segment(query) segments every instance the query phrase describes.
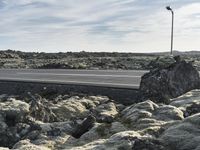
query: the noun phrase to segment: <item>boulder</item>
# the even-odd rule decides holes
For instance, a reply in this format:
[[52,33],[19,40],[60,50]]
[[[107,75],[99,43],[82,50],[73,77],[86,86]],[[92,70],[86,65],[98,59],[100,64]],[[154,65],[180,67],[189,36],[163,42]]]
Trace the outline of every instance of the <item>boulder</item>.
[[165,126],[168,124],[174,123],[174,122],[182,120],[184,118],[183,116],[183,112],[179,109],[174,106],[159,104],[161,105],[156,104],[153,102],[149,100],[147,101],[142,102],[129,106],[121,112],[121,118],[124,124],[128,126],[129,128],[144,134],[148,133],[149,134],[156,136],[160,134]]
[[78,147],[67,148],[65,149],[74,150],[102,150],[106,149],[113,150],[151,150],[167,150],[160,141],[150,136],[142,136],[138,133],[134,131],[124,131],[122,132],[116,133],[106,140],[100,139],[82,146]]
[[21,139],[20,138],[27,134],[30,130],[30,126],[26,124],[21,123],[24,122],[29,112],[29,104],[26,103],[19,100],[13,99],[8,100],[10,101],[0,102],[0,142],[0,146],[11,147],[17,142]]
[[180,120],[184,119],[183,114],[183,112],[181,110],[174,106],[168,105],[160,105],[159,108],[156,109],[153,114],[156,116],[153,118],[160,120],[166,121],[175,120]]
[[109,123],[113,122],[115,118],[118,114],[118,112],[116,106],[113,102],[107,102],[109,103],[105,103],[98,106],[94,109],[93,110],[92,112],[95,116],[98,122],[104,122]]
[[12,100],[4,102],[1,102],[0,105],[0,113],[3,117],[5,121],[8,126],[14,126],[15,124],[20,122],[24,120],[24,118],[28,115],[29,111],[29,107],[31,106],[25,102],[23,102],[19,100],[12,99]]
[[191,90],[199,88],[199,86],[200,80],[198,71],[192,66],[192,64],[183,60],[176,58],[176,62],[166,67],[162,68],[162,67],[154,69],[142,76],[139,90],[143,99],[150,99],[156,102],[160,102],[169,103],[169,99],[177,97]]
[[197,90],[193,90],[186,93],[176,98],[170,100],[170,105],[176,106],[177,107],[181,109],[185,109],[189,106],[190,106],[194,103],[200,103],[200,91],[198,88]]
[[194,103],[187,107],[185,111],[184,116],[187,117],[195,114],[200,113],[200,103],[198,103],[194,102]]
[[112,124],[104,123],[96,123],[94,127],[90,130],[81,136],[78,143],[85,143],[85,144],[93,141],[96,140],[103,138],[107,138],[119,132],[126,131],[127,129],[122,123],[118,122],[113,122]]
[[200,113],[200,90],[193,90],[189,92],[188,92],[185,94],[177,98],[171,99],[170,105],[176,106],[177,107],[183,111],[184,112],[184,116],[187,117],[197,113]]
[[38,146],[33,144],[28,140],[23,140],[21,141],[20,141],[13,146],[13,149],[22,150],[51,150],[49,148],[42,146]]
[[71,135],[76,138],[80,138],[80,136],[84,134],[84,133],[89,131],[94,125],[96,121],[96,118],[94,116],[90,115],[81,123],[81,124],[77,126],[73,134]]
[[108,131],[112,134],[113,134],[120,132],[125,131],[128,129],[120,122],[114,122],[111,124],[110,131]]
[[52,106],[51,107],[51,108],[53,112],[59,119],[60,120],[64,121],[68,121],[69,119],[76,118],[85,118],[88,114],[89,112],[85,105],[81,103],[81,100],[77,99],[74,97],[71,98],[63,101],[62,101]]
[[74,138],[70,135],[74,129],[72,125],[74,124],[70,121],[66,122],[60,122],[48,123],[44,123],[40,124],[41,129],[40,131],[36,130],[31,132],[24,138],[22,139],[28,139],[32,142],[31,143],[40,147],[46,147],[52,149],[59,149],[61,145],[65,143],[70,140],[75,141],[75,138]]
[[73,128],[72,123],[73,125],[72,121],[67,121],[65,122],[59,122],[47,123],[43,123],[39,125],[40,127],[42,132],[47,132],[52,130],[53,129],[57,128],[61,130],[62,130],[62,132],[69,133],[71,133],[69,132],[73,130]]
[[31,116],[38,120],[45,122],[51,122],[58,121],[58,120],[57,116],[53,113],[51,108],[49,107],[51,106],[49,101],[43,98],[39,95],[37,94],[34,96],[29,93],[30,98],[31,96],[30,109],[30,116]]
[[75,145],[76,145],[75,143],[77,143],[81,145],[87,144],[88,143],[102,138],[103,136],[108,135],[108,126],[105,125],[100,123],[95,123],[93,127],[87,132],[82,135],[78,140],[79,141],[75,141],[74,146]]
[[113,121],[114,118],[118,112],[117,113],[117,109],[114,103],[110,102],[110,101],[108,97],[98,96],[90,96],[86,98],[82,98],[75,96],[71,97],[61,101],[51,106],[50,107],[59,120],[66,121],[72,119],[83,119],[87,117],[88,115],[92,113],[97,119],[99,122],[102,121]]
[[200,123],[200,113],[199,113],[192,116],[186,118],[181,122],[170,127],[166,130],[164,132],[161,136],[160,138],[163,143],[165,143],[165,146],[169,148],[171,150],[199,150],[200,146],[200,142],[199,144],[200,138],[200,127],[199,129]]

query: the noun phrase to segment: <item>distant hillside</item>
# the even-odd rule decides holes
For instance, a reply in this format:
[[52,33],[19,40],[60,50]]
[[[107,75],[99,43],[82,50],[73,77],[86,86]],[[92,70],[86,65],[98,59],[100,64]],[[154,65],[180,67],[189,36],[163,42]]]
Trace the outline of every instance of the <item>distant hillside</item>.
[[5,53],[6,55],[11,54],[17,56],[23,59],[60,59],[68,57],[76,58],[91,57],[123,57],[140,56],[155,56],[155,54],[141,53],[126,53],[108,52],[87,52],[83,51],[79,52],[65,52],[53,53],[35,52],[26,52],[11,50],[0,50],[0,55],[4,57]]
[[[166,52],[160,53],[133,53],[101,52],[84,52],[86,51],[78,52],[55,53],[33,52],[26,52],[11,50],[2,50],[0,53],[0,68],[18,68],[41,69],[93,69],[114,70],[118,69],[127,70],[147,70],[151,69],[154,65],[152,65],[154,61],[159,57],[166,56],[170,54]],[[196,51],[188,52],[184,52],[174,51],[174,55],[181,55],[184,60],[193,62],[196,67],[200,70],[200,52]]]
[[[149,53],[126,53],[108,52],[87,52],[83,51],[79,52],[65,52],[53,53],[35,52],[26,52],[11,50],[0,50],[0,58],[13,58],[32,59],[56,59],[69,58],[73,58],[98,57],[126,57],[145,56],[156,56],[169,55],[169,53],[167,52]],[[174,55],[191,56],[200,56],[200,51],[192,51],[186,52],[174,51]]]
[[[184,51],[186,52],[178,51],[173,51],[174,56],[175,55],[188,56],[200,56],[200,51]],[[170,53],[168,52],[161,52],[159,53],[153,53],[151,54],[158,55],[167,55]]]

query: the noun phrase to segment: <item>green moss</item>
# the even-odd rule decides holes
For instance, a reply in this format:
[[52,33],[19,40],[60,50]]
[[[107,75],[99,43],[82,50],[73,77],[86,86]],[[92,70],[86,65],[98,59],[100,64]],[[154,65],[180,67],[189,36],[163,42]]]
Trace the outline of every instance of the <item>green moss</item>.
[[131,128],[132,126],[132,120],[130,119],[122,119],[121,123],[122,121],[122,125],[123,123],[126,127]]
[[111,128],[111,124],[103,124],[101,125],[96,128],[96,132],[102,137],[104,137],[108,135],[109,133],[108,129],[109,130]]

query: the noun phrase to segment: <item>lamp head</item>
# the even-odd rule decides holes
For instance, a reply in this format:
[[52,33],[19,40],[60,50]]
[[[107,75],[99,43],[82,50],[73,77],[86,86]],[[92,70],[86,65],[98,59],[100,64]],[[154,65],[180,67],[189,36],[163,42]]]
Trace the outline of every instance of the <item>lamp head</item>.
[[172,11],[172,8],[169,6],[167,6],[166,9]]

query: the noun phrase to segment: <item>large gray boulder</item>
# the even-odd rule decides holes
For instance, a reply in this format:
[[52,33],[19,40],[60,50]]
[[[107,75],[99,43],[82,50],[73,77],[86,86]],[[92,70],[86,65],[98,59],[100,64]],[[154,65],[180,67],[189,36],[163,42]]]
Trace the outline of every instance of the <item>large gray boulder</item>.
[[199,129],[200,123],[200,113],[196,114],[187,118],[186,118],[178,124],[171,126],[162,134],[160,138],[163,143],[165,143],[165,146],[169,148],[171,150],[199,150],[200,148],[200,127]]
[[175,63],[163,68],[162,67],[154,69],[147,73],[143,76],[142,77],[140,85],[140,91],[143,99],[150,99],[156,102],[162,102],[167,103],[170,98],[174,98],[179,96],[189,91],[194,89],[198,89],[199,87],[200,80],[198,71],[194,68],[192,64],[183,60],[181,60],[178,58]]
[[170,105],[172,105],[176,107],[177,107],[184,112],[184,116],[187,117],[197,113],[200,113],[200,91],[198,88],[197,90],[193,90],[177,98],[171,99],[171,101]]
[[149,134],[155,136],[159,135],[164,129],[165,127],[171,124],[173,124],[180,121],[184,119],[182,111],[174,106],[169,105],[165,105],[161,104],[159,105],[149,100],[147,101],[142,102],[129,106],[121,112],[121,115],[123,123],[131,129],[139,132],[143,134]]
[[143,136],[138,133],[134,131],[122,131],[124,132],[120,132],[113,135],[111,137],[107,139],[100,139],[84,145],[79,147],[66,147],[63,149],[74,150],[169,150],[164,147],[162,142],[159,141],[159,140],[147,135]]

